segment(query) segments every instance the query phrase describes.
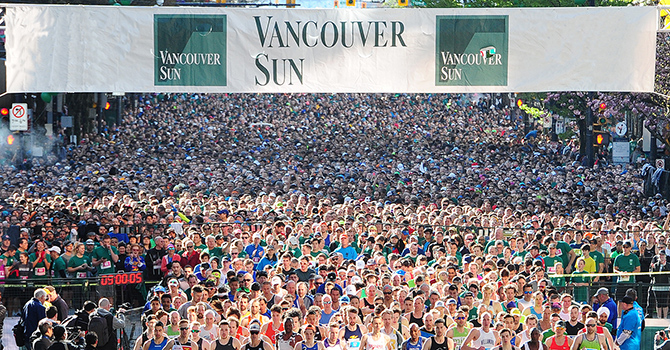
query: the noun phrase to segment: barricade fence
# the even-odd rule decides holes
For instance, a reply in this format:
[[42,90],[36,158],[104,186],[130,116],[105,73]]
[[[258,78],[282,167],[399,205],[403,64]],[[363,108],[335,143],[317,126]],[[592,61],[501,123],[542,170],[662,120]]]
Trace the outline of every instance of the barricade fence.
[[[22,306],[31,299],[36,289],[48,286],[53,286],[58,294],[67,302],[71,313],[82,308],[85,301],[91,301],[95,302],[104,297],[111,298],[116,306],[129,303],[133,306],[144,306],[148,291],[160,281],[148,281],[138,278],[139,283],[130,283],[133,274],[117,274],[124,277],[125,283],[119,283],[111,277],[116,275],[105,275],[96,277],[72,279],[56,278],[32,279],[27,280],[9,279],[1,280],[0,289],[2,293],[2,301],[8,311],[8,315],[17,316]],[[134,301],[129,298],[135,295],[139,295]]]
[[[65,223],[53,224],[49,227],[38,227],[41,231],[36,233],[35,228],[27,227],[31,238],[44,236],[51,230],[56,237],[72,235],[71,229],[76,229],[79,236],[85,237],[88,232],[98,233],[101,227],[105,227],[105,232],[137,237],[163,235],[170,229],[175,232],[175,237],[183,237],[188,231],[194,229],[202,235],[222,235],[232,237],[233,228],[241,228],[243,233],[254,233],[259,232],[266,228],[271,228],[275,226],[275,221],[247,220],[249,221],[223,222],[200,222],[192,221],[188,222],[170,223],[139,224],[127,225],[100,224],[79,226],[74,223]],[[503,225],[487,226],[481,226],[473,224],[458,225],[454,224],[449,225],[439,224],[399,222],[376,220],[364,221],[366,222],[336,220],[341,227],[347,224],[368,226],[377,226],[378,230],[409,229],[426,229],[439,230],[446,233],[472,233],[493,240],[495,230],[502,229],[506,237],[518,234],[547,234],[555,231],[575,233],[579,232],[584,235],[588,233],[604,235],[614,233],[623,235],[624,239],[631,238],[633,234],[670,234],[670,227],[665,229],[660,219],[654,229],[623,229],[618,227],[611,229],[593,229],[586,226],[578,227],[555,227],[548,225],[543,225],[539,227],[523,227]],[[296,225],[309,220],[313,223],[320,223],[309,217],[296,217],[281,221],[284,223]],[[326,222],[326,233],[332,233],[332,222]]]

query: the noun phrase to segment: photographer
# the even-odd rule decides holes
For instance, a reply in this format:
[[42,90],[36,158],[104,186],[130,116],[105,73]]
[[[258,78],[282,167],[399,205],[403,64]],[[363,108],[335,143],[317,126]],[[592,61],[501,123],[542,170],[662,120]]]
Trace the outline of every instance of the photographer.
[[[88,327],[88,332],[95,332],[98,337],[98,342],[97,349],[102,349],[109,350],[116,349],[117,345],[117,330],[125,327],[125,322],[124,317],[119,318],[115,316],[110,312],[111,306],[109,299],[105,298],[101,298],[98,304],[98,308],[95,312],[91,314]],[[125,311],[122,309],[118,309],[120,313]]]
[[670,350],[670,340],[668,337],[668,332],[670,332],[670,327],[669,329],[658,331],[655,336],[655,350]]

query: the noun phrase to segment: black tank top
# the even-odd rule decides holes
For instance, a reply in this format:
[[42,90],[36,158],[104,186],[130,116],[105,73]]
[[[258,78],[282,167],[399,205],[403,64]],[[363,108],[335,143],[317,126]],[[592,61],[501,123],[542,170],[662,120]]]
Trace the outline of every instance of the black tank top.
[[444,343],[440,343],[442,344],[436,342],[436,337],[431,337],[431,346],[430,350],[451,350],[448,345],[448,340],[445,336]]
[[419,327],[423,327],[424,325],[424,323],[421,316],[421,318],[416,318],[415,319],[413,311],[412,313],[411,311],[410,316],[409,322],[410,324],[414,323],[418,325]]
[[261,340],[257,346],[255,347],[251,346],[251,343],[246,344],[245,346],[245,350],[263,350],[264,348],[264,341]]
[[315,335],[315,339],[316,341],[320,341],[324,339],[323,338],[320,332],[320,328],[319,327],[315,327],[316,329]]
[[233,337],[229,337],[229,341],[226,344],[222,345],[218,339],[216,342],[216,346],[215,350],[235,350],[234,346],[233,345]]

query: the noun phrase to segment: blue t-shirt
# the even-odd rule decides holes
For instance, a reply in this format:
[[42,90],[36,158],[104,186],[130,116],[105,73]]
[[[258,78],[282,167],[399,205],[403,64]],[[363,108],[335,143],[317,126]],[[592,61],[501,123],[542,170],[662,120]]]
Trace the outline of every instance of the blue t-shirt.
[[344,259],[349,260],[355,260],[358,255],[357,251],[351,246],[349,246],[345,248],[339,247],[334,251],[342,254]]
[[641,330],[641,321],[636,310],[628,310],[621,318],[621,323],[617,330],[617,339],[625,329],[632,332],[629,338],[624,341],[620,346],[620,350],[640,350]]
[[249,244],[244,250],[253,262],[255,266],[258,265],[258,264],[265,254],[264,248],[260,245],[256,246],[253,244]]

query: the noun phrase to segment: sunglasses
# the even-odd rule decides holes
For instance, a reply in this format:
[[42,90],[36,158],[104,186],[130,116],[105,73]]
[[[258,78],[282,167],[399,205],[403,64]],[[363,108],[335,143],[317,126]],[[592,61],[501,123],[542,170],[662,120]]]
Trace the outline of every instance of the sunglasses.
[[384,295],[390,295],[393,293],[391,292],[383,292]]
[[190,331],[193,333],[199,333],[200,331],[201,330],[194,329]]
[[250,334],[253,335],[258,335],[259,333],[259,331],[250,331]]
[[587,324],[586,327],[596,327],[596,325],[594,324]]
[[254,280],[250,279],[244,279],[244,281],[248,282],[252,282]]
[[525,291],[524,294],[531,294],[534,292],[530,291]]
[[329,302],[324,302],[324,304],[332,304],[332,302],[328,301]]
[[456,320],[464,320],[467,318],[463,317],[457,317]]
[[181,328],[180,326],[180,330],[182,331],[186,331],[190,328],[187,327],[185,328]]

